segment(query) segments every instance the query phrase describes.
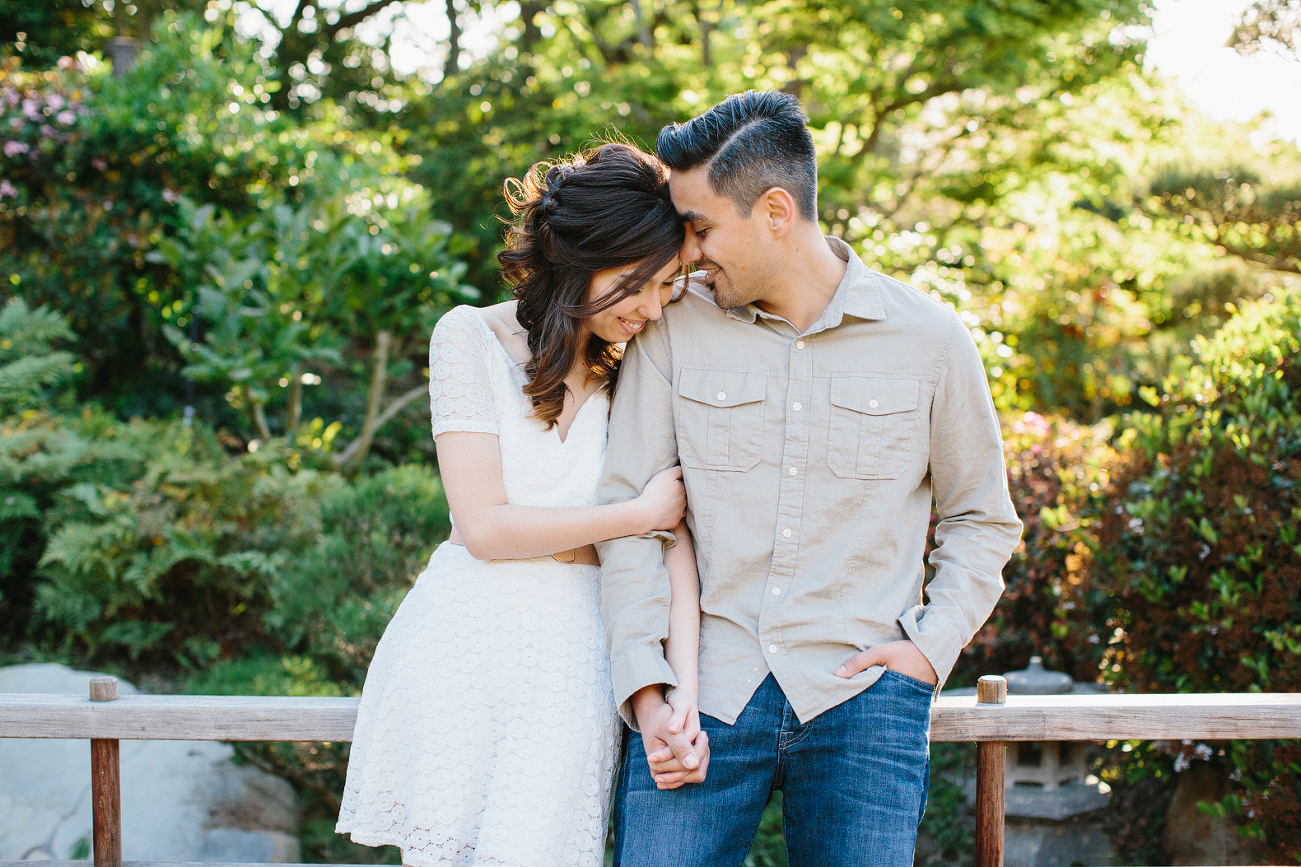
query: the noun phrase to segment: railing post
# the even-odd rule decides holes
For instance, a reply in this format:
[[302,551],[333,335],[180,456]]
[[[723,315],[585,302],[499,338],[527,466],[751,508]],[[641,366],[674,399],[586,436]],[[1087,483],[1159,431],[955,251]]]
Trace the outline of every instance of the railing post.
[[[1003,867],[1004,857],[1006,741],[980,741],[977,750],[976,817],[976,842],[975,867]],[[977,689],[977,705],[1002,705],[1006,703],[1007,684],[1003,676],[987,675],[979,678]]]
[[[91,775],[94,867],[122,867],[119,743],[118,739],[91,739]],[[89,687],[89,697],[92,702],[113,701],[118,699],[118,681],[114,676],[92,677]]]

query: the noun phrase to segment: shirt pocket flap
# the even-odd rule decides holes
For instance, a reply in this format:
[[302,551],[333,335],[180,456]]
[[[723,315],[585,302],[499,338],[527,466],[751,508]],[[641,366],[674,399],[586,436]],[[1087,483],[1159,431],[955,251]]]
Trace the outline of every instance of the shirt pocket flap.
[[919,385],[917,381],[861,377],[832,379],[829,399],[832,405],[868,415],[884,415],[912,411],[918,406]]
[[678,392],[684,398],[716,407],[733,407],[764,400],[766,391],[766,379],[762,374],[744,372],[684,369],[680,373]]

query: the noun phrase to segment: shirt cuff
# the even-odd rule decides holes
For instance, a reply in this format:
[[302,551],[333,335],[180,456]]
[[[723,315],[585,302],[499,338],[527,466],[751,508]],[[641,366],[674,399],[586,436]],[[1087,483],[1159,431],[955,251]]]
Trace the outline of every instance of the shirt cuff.
[[676,686],[678,682],[671,668],[658,647],[640,644],[632,646],[611,659],[611,675],[618,712],[628,726],[635,732],[640,732],[630,700],[632,695],[644,687],[657,684]]
[[935,690],[937,696],[948,678],[965,644],[951,628],[934,618],[926,620],[926,607],[918,604],[900,615],[897,621],[907,636],[919,649],[935,671],[938,679]]

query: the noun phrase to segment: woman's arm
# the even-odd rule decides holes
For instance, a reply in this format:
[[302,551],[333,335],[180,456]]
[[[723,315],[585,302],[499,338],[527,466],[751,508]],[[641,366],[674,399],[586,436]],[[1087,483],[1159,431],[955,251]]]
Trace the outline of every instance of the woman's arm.
[[533,507],[509,504],[503,480],[498,437],[494,434],[448,431],[435,436],[440,473],[455,525],[469,553],[478,560],[534,558],[612,538],[670,529],[682,519],[686,503],[680,468],[675,467],[654,477],[640,496],[629,502],[587,507]]
[[664,553],[664,564],[668,573],[671,593],[670,599],[668,637],[664,654],[679,684],[667,692],[667,698],[658,685],[640,690],[632,697],[637,718],[642,724],[642,735],[650,770],[659,789],[675,789],[700,772],[699,766],[688,767],[678,764],[670,748],[651,734],[647,722],[655,715],[669,715],[668,732],[682,735],[693,744],[702,731],[697,706],[700,609],[699,579],[692,540],[684,522],[673,529],[677,542]]
[[684,521],[673,529],[677,544],[665,551],[664,562],[669,574],[671,596],[670,601],[668,639],[666,643],[665,656],[678,682],[668,699],[675,712],[670,728],[675,733],[688,723],[687,714],[695,714],[698,691],[698,661],[700,618],[700,587],[693,542]]

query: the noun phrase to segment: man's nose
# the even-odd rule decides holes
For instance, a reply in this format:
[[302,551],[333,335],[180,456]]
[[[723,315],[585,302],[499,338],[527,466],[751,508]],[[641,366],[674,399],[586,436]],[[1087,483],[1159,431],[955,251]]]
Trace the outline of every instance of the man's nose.
[[689,229],[680,254],[683,264],[692,264],[698,261],[703,257],[699,240]]

